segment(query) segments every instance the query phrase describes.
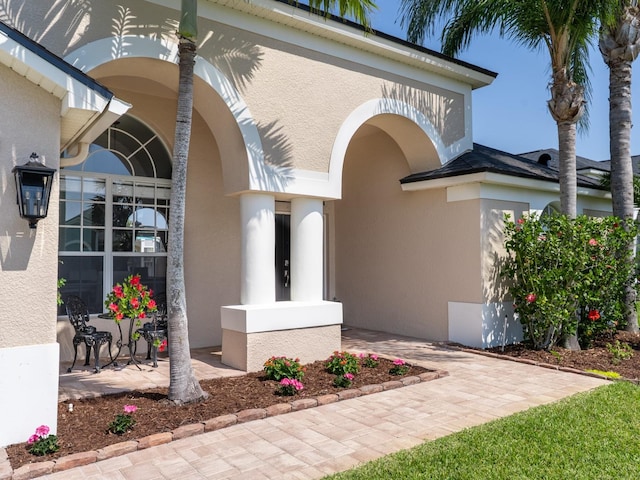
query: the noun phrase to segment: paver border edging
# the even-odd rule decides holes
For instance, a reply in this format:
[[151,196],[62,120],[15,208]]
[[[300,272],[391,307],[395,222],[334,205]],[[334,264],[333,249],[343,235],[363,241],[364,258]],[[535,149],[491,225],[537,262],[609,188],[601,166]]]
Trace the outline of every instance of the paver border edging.
[[196,435],[225,428],[233,425],[324,405],[384,391],[409,386],[442,378],[450,374],[444,370],[431,370],[415,376],[408,376],[401,379],[377,384],[366,385],[356,389],[346,389],[337,393],[295,400],[285,403],[281,403],[264,408],[243,410],[237,413],[224,415],[198,423],[180,426],[172,431],[154,434],[138,439],[118,443],[93,451],[76,453],[48,461],[26,464],[13,471],[4,447],[0,449],[0,480],[28,480],[41,476],[89,464]]
[[502,355],[498,353],[475,349],[454,344],[448,344],[447,346],[456,350],[468,353],[480,355],[493,358],[531,365],[554,370],[582,375],[610,381],[628,381],[632,383],[639,384],[640,380],[629,379],[625,377],[621,377],[617,379],[596,373],[569,367],[564,367],[547,363],[524,358],[514,357],[507,355]]

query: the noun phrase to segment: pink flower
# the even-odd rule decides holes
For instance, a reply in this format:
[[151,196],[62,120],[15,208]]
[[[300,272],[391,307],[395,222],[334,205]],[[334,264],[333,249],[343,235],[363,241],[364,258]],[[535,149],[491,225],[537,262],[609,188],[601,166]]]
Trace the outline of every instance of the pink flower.
[[588,242],[590,246],[597,246],[598,244],[597,240],[596,240],[592,238]]
[[36,434],[32,434],[27,441],[28,444],[32,444],[38,441],[41,438]]
[[295,379],[285,378],[284,378],[280,381],[280,385],[284,387],[290,386],[294,387],[296,391],[300,391],[304,388],[303,384],[299,381]]
[[376,361],[380,358],[375,354],[370,354],[369,357],[374,360]]
[[360,359],[363,359],[367,356],[363,353],[361,353],[358,355]]
[[124,412],[128,414],[136,412],[138,408],[134,405],[124,405]]
[[526,299],[527,303],[532,303],[536,301],[537,297],[535,294],[531,293],[526,296]]
[[110,303],[109,306],[109,310],[111,310],[113,312],[118,312],[119,308],[117,304],[113,303]]
[[395,359],[393,362],[394,365],[399,366],[405,365],[405,361],[403,360],[398,358],[399,359]]
[[525,223],[525,220],[523,218],[519,218],[517,221],[518,225],[521,225]]
[[351,381],[355,378],[353,374],[351,373],[345,373],[344,376],[344,378],[350,381]]
[[46,437],[49,433],[50,430],[48,426],[44,425],[41,425],[36,429],[35,434],[39,436],[40,437]]

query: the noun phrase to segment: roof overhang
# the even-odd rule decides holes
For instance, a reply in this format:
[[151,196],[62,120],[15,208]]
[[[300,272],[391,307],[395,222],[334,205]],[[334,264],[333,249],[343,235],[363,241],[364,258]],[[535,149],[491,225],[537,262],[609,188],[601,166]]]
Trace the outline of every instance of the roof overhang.
[[94,80],[17,31],[0,22],[0,62],[34,84],[61,100],[60,124],[60,152],[78,143],[90,143],[118,118],[130,108],[129,104],[118,99],[107,89]]
[[[239,11],[330,40],[340,45],[345,45],[384,58],[469,85],[474,89],[490,85],[498,74],[469,63],[448,57],[439,53],[383,33],[366,32],[363,27],[350,21],[332,17],[336,20],[327,19],[319,15],[311,14],[305,5],[287,0],[251,0],[250,2],[234,0],[207,0],[212,8],[220,6],[237,11]],[[201,9],[200,15],[235,26],[246,29],[247,26],[234,21],[233,15],[207,14],[206,9]],[[164,4],[173,3],[166,0],[148,0],[155,3]]]
[[[514,176],[489,172],[479,172],[470,174],[421,181],[401,184],[402,190],[407,192],[416,191],[440,189],[444,189],[468,185],[489,185],[531,190],[542,192],[551,192],[558,193],[560,189],[559,183],[555,182]],[[589,196],[599,198],[611,198],[610,191],[582,186],[578,186],[577,190],[577,194],[581,196]]]

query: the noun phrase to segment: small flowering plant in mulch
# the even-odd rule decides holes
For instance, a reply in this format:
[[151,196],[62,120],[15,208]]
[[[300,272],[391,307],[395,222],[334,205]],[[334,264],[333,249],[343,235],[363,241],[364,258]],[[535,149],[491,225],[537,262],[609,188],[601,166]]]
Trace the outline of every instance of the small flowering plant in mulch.
[[378,366],[380,362],[379,363],[379,359],[378,355],[370,353],[369,354],[361,353],[358,356],[360,360],[362,365],[366,368],[374,368]]
[[285,378],[300,380],[304,377],[305,368],[300,363],[299,358],[294,359],[283,356],[273,356],[264,363],[264,369],[267,379],[272,380],[279,381]]
[[343,388],[347,388],[351,386],[355,377],[355,375],[351,373],[344,373],[346,374],[336,376],[334,380],[334,385],[337,387]]
[[395,375],[399,376],[406,375],[410,369],[411,366],[406,362],[402,359],[398,358],[393,361],[393,366],[389,372],[391,375]]
[[113,421],[109,424],[108,428],[108,432],[118,435],[122,435],[126,433],[134,427],[136,421],[131,414],[135,413],[138,409],[136,405],[124,405],[123,409],[124,413],[117,414]]
[[26,443],[29,445],[29,453],[38,456],[44,456],[56,452],[59,448],[57,436],[49,433],[51,429],[46,425],[41,425],[36,429],[34,434],[30,436]]
[[336,351],[325,361],[325,366],[327,371],[338,376],[341,376],[347,373],[356,374],[359,370],[358,358],[354,354],[344,351],[340,352]]
[[284,396],[293,396],[298,392],[304,389],[303,385],[299,380],[288,378],[284,378],[280,380],[278,390],[278,394]]

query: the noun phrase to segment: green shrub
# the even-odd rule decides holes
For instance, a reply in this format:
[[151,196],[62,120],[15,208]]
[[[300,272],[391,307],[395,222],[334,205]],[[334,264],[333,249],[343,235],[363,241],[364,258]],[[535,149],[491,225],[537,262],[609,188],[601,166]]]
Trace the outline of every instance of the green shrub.
[[550,349],[563,336],[577,333],[583,344],[589,344],[594,337],[621,326],[625,318],[623,294],[631,272],[635,272],[627,246],[637,234],[637,228],[631,220],[627,225],[614,217],[592,219],[583,215],[573,219],[560,215],[546,215],[539,218],[534,214],[512,222],[507,215],[505,225],[505,247],[509,254],[501,270],[502,276],[509,280],[509,291],[513,299],[515,311],[532,346],[537,349]]

